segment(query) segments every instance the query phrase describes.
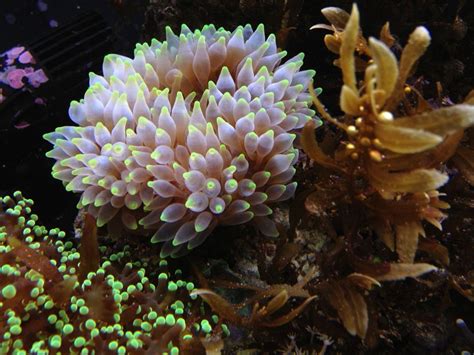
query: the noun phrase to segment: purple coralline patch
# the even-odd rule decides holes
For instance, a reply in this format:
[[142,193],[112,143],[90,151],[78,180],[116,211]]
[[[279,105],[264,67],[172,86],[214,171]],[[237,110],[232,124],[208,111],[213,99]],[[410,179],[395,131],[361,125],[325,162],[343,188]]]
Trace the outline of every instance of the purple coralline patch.
[[21,53],[25,50],[25,47],[21,46],[19,47],[15,47],[9,50],[5,53],[9,59],[15,59],[19,57]]
[[36,65],[36,60],[28,50],[23,46],[16,46],[0,55],[0,89],[2,89],[2,98],[4,99],[12,89],[27,89],[31,91],[49,80],[48,78],[43,70]]
[[15,128],[20,129],[24,129],[30,126],[31,124],[25,121],[21,121],[17,123],[14,126]]
[[[37,64],[35,59],[31,53],[23,46],[16,46],[3,53],[0,53],[0,104],[6,100],[10,96],[19,90],[32,92],[43,84],[49,80],[43,69]],[[16,128],[26,128],[30,124],[22,122],[15,125]],[[40,105],[46,104],[43,99],[37,98],[33,103]]]
[[26,73],[23,69],[14,69],[10,71],[9,72],[7,76],[7,81],[8,85],[14,89],[18,89],[23,88],[24,84],[22,80]]
[[27,64],[30,63],[34,64],[35,62],[33,57],[29,51],[26,51],[20,55],[19,58],[19,62],[23,64]]
[[43,0],[38,0],[37,3],[38,10],[41,12],[46,12],[48,8],[48,4],[42,1]]
[[46,100],[42,98],[39,97],[34,100],[35,104],[42,105],[42,106],[46,105]]
[[42,69],[40,69],[26,75],[27,78],[30,84],[35,88],[37,88],[42,84],[48,81],[48,79],[46,75]]

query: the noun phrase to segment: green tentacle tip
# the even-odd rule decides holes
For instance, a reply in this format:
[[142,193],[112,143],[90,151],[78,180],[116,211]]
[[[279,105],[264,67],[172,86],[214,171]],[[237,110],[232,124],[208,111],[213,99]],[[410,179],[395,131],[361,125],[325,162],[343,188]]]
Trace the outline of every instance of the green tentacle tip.
[[1,292],[3,297],[7,299],[10,299],[16,296],[17,291],[15,286],[11,284],[8,285],[3,287]]

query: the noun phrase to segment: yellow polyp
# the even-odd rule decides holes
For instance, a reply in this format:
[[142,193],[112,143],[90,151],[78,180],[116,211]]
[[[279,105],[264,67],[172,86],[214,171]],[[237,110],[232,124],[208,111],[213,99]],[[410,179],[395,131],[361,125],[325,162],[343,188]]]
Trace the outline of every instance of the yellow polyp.
[[352,136],[356,135],[357,133],[358,135],[358,131],[356,127],[351,125],[347,127],[347,133]]
[[371,142],[369,138],[367,137],[361,137],[359,141],[361,145],[367,147],[371,145]]
[[375,150],[371,150],[369,153],[370,158],[374,161],[376,162],[380,162],[384,159],[383,158],[380,152]]

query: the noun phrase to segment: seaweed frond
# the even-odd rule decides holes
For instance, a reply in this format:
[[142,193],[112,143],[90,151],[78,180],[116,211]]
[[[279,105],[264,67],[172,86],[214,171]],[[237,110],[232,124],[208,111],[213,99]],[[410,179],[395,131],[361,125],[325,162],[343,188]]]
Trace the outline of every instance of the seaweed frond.
[[[373,228],[389,249],[397,252],[400,262],[413,263],[420,236],[425,237],[424,220],[440,230],[449,204],[441,200],[442,194],[439,190],[449,179],[442,165],[456,153],[455,161],[460,168],[469,171],[472,154],[464,148],[457,150],[465,129],[474,124],[474,107],[468,99],[465,103],[439,108],[432,107],[415,87],[407,82],[417,62],[430,43],[430,34],[425,27],[417,27],[412,33],[398,60],[390,50],[393,40],[388,23],[382,28],[380,39],[373,38],[365,39],[359,26],[359,11],[355,4],[350,15],[340,8],[325,8],[322,12],[332,25],[317,25],[313,28],[330,29],[333,33],[325,37],[325,43],[329,50],[340,55],[335,64],[341,68],[343,81],[340,97],[340,108],[345,113],[343,117],[333,119],[313,92],[313,101],[322,118],[344,133],[343,140],[335,143],[336,147],[331,155],[320,148],[314,134],[314,125],[309,121],[304,128],[302,140],[303,148],[310,158],[339,177],[340,191],[345,191],[350,200],[364,206],[370,217]],[[307,197],[313,201],[318,199],[317,194]],[[357,72],[362,72],[362,79],[357,76]]]

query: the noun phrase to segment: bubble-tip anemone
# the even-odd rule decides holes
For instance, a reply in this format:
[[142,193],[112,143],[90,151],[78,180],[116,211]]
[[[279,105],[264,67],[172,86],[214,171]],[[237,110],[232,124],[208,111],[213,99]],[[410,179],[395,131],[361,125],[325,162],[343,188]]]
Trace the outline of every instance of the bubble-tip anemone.
[[90,73],[90,85],[83,100],[71,102],[69,115],[78,126],[60,127],[44,137],[55,146],[46,156],[56,159],[52,175],[63,182],[68,190],[82,193],[79,205],[98,218],[98,225],[104,225],[117,216],[127,228],[136,229],[140,226],[156,230],[152,242],[164,242],[161,256],[176,255],[200,245],[217,225],[236,225],[252,220],[263,234],[274,237],[279,233],[269,217],[273,212],[268,204],[288,199],[294,194],[296,183],[291,181],[299,152],[292,146],[296,136],[292,132],[300,128],[313,117],[308,86],[314,75],[312,70],[301,71],[303,53],[281,64],[286,51],[278,51],[274,35],[265,36],[262,24],[254,32],[249,24],[232,32],[210,25],[193,32],[183,25],[179,37],[167,28],[165,42],[152,40],[151,44],[137,44],[133,59],[118,55],[105,56],[102,76]]

